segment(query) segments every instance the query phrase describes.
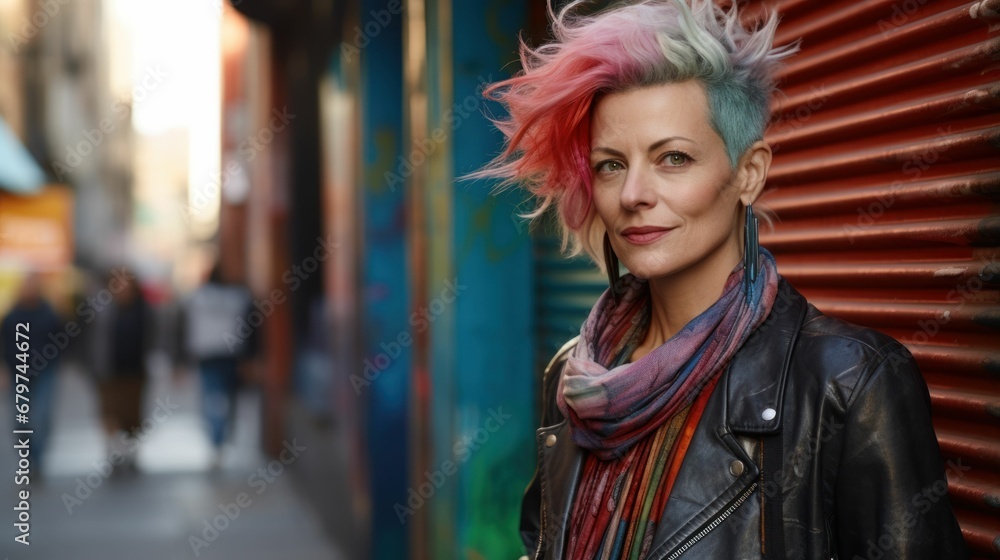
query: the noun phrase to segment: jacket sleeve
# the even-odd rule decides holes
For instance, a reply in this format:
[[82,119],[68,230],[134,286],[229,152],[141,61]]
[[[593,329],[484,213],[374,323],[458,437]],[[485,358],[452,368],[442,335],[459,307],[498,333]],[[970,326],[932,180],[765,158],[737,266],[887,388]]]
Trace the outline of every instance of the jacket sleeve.
[[[559,423],[564,419],[556,404],[556,393],[560,376],[570,349],[576,344],[576,337],[563,346],[552,359],[545,369],[542,376],[540,426],[549,426]],[[534,557],[539,540],[541,517],[541,493],[539,472],[536,465],[536,470],[524,494],[522,501],[520,524],[520,534],[527,553],[529,557]]]
[[835,498],[837,551],[840,558],[873,558],[910,560],[967,559],[969,554],[948,497],[948,478],[959,479],[970,469],[958,458],[949,461],[946,470],[931,421],[928,389],[910,353],[898,342],[892,341],[882,359],[873,361],[872,370],[855,389],[848,405],[842,452],[837,477]]

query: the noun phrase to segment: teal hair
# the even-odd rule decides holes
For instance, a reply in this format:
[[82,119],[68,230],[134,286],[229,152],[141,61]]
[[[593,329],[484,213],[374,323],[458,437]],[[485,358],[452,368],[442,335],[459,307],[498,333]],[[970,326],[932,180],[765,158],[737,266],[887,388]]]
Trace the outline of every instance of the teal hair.
[[[778,20],[773,12],[757,30],[746,30],[739,21],[735,7],[726,13],[710,0],[691,0],[691,7],[683,0],[672,0],[674,23],[657,29],[657,37],[664,54],[664,66],[651,71],[643,86],[696,79],[705,87],[709,105],[711,125],[724,141],[731,165],[735,167],[743,153],[755,142],[762,139],[769,119],[769,102],[775,89],[774,74],[778,64],[797,49],[797,44],[773,49],[772,44]],[[643,2],[649,5],[664,5],[660,2]]]

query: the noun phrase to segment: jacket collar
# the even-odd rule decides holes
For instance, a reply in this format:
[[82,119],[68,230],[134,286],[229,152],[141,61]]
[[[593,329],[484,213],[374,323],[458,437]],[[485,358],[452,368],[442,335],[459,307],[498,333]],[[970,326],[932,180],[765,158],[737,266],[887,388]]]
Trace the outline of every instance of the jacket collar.
[[772,434],[780,430],[782,416],[785,382],[794,345],[803,323],[807,307],[806,299],[781,277],[773,307],[767,318],[751,335],[733,358],[730,369],[725,378],[726,402],[726,424],[731,432],[754,434]]

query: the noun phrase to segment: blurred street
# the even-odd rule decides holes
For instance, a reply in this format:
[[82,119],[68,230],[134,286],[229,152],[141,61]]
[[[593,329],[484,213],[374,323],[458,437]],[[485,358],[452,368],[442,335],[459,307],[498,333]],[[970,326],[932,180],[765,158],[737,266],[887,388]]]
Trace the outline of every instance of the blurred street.
[[[166,4],[127,0],[0,0],[0,424],[9,435],[0,448],[0,558],[69,559],[510,559],[525,552],[518,529],[521,496],[534,468],[535,390],[540,365],[575,332],[602,288],[599,272],[583,259],[564,263],[556,231],[528,231],[520,196],[495,196],[489,184],[455,181],[497,153],[500,138],[486,116],[500,107],[481,95],[487,83],[513,73],[519,33],[540,40],[546,33],[544,5],[506,0],[418,5],[408,0],[177,0]],[[32,430],[30,485],[16,474],[18,414]],[[30,548],[18,543],[20,517],[30,519]],[[404,42],[406,35],[428,37],[419,53]],[[502,429],[487,431],[486,420],[503,416]],[[579,286],[548,291],[569,278]]]
[[[224,447],[224,458],[218,471],[210,471],[210,447],[198,418],[199,386],[190,375],[174,381],[163,368],[154,368],[144,409],[153,412],[160,403],[174,408],[164,420],[142,433],[146,437],[138,451],[137,472],[114,473],[109,477],[102,475],[104,440],[98,416],[96,393],[82,371],[71,366],[59,373],[53,433],[42,480],[32,475],[30,546],[17,545],[7,538],[0,542],[0,558],[34,560],[65,558],[88,560],[282,558],[308,560],[348,558],[325,535],[313,509],[300,498],[292,474],[294,463],[269,481],[259,476],[248,482],[255,470],[270,466],[259,450],[259,398],[255,391],[245,391],[239,396],[233,440]],[[233,518],[240,520],[205,541],[205,522],[223,514],[220,505],[232,507],[240,493],[246,493],[252,501]],[[13,403],[8,398],[0,402],[1,429],[9,434]],[[0,451],[3,466],[13,465],[12,446],[2,445]],[[9,527],[14,521],[11,508],[4,508],[1,522]],[[12,504],[15,496],[7,483],[3,498]],[[191,536],[204,540],[206,546],[190,543]]]
[[[540,450],[536,446],[547,363],[570,341],[607,291],[606,260],[586,253],[569,256],[566,217],[593,196],[565,198],[578,173],[543,199],[494,179],[469,180],[498,157],[510,165],[523,147],[506,142],[502,94],[530,51],[553,40],[551,15],[570,5],[569,18],[601,16],[619,0],[0,0],[0,560],[514,560],[536,545],[522,532],[522,502]],[[975,469],[948,487],[974,558],[1000,558],[1000,8],[997,0],[723,1],[739,5],[746,23],[777,10],[781,45],[802,44],[779,73],[782,95],[773,99],[766,137],[774,155],[758,207],[761,245],[775,256],[779,273],[823,313],[878,330],[902,342],[915,355],[930,392],[941,455]],[[577,91],[587,80],[567,80],[575,151],[603,93]],[[18,479],[15,431],[32,423],[30,486]],[[18,545],[19,492],[30,489],[30,546]]]

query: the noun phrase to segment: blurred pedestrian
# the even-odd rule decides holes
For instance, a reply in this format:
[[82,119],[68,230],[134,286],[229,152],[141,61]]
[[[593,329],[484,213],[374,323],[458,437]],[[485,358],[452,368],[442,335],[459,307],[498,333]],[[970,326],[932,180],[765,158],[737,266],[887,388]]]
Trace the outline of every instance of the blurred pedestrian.
[[185,310],[184,339],[187,359],[196,363],[202,385],[202,410],[213,451],[212,468],[218,468],[221,463],[223,443],[230,434],[232,421],[235,413],[235,398],[239,383],[239,365],[253,354],[256,346],[256,330],[246,320],[251,308],[251,294],[244,285],[223,281],[220,266],[215,264],[206,282],[191,294]]
[[[41,465],[45,454],[50,430],[57,371],[61,349],[52,342],[63,326],[62,322],[49,303],[42,295],[39,276],[30,272],[25,278],[20,289],[18,299],[0,324],[0,345],[3,349],[3,357],[13,388],[18,383],[17,374],[24,375],[27,371],[28,383],[28,423],[17,427],[33,430],[30,439],[30,455],[34,464]],[[25,353],[18,346],[20,342],[27,342],[27,356],[25,361]],[[37,469],[33,473],[40,474],[42,469]]]
[[154,337],[154,317],[150,306],[142,292],[137,278],[130,278],[125,281],[117,278],[108,282],[113,297],[111,303],[98,314],[94,329],[92,364],[97,376],[101,416],[107,438],[109,456],[116,451],[124,457],[123,467],[134,470],[142,419],[143,396],[148,374],[147,359]]

